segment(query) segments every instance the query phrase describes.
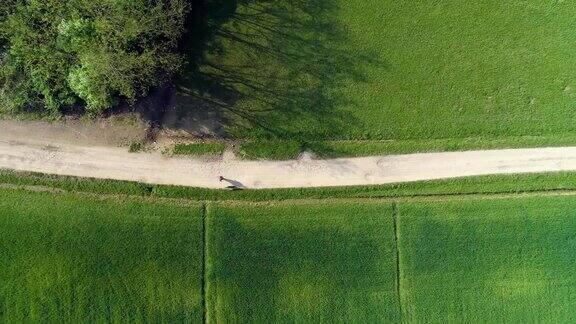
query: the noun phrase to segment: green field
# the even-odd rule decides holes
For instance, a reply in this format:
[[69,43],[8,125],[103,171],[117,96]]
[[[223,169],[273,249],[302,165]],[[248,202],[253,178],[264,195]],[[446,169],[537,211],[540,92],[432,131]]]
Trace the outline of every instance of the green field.
[[[224,201],[205,200],[204,192],[191,199],[171,199],[142,195],[135,184],[106,182],[113,189],[108,193],[65,193],[54,187],[7,184],[7,176],[0,180],[0,261],[0,322],[203,322],[327,322],[358,323],[375,322],[410,323],[433,322],[572,322],[576,298],[572,292],[576,282],[572,269],[576,266],[576,197],[574,188],[546,187],[548,180],[573,182],[568,173],[549,178],[540,175],[526,176],[525,180],[540,186],[537,191],[521,181],[522,177],[499,177],[495,187],[486,177],[448,182],[437,181],[414,187],[383,187],[378,191],[349,191],[349,197],[341,192],[316,191],[318,199],[290,199],[290,192],[262,193],[258,203],[258,191],[246,196],[210,196]],[[59,183],[94,189],[101,181],[61,178]],[[377,194],[371,198],[354,198],[358,193]],[[514,184],[518,185],[518,192],[510,191]],[[487,191],[469,192],[472,187]]]
[[567,1],[508,0],[464,1],[402,1],[380,0],[355,1],[333,0],[249,1],[213,2],[206,25],[212,33],[204,37],[205,46],[194,50],[195,58],[181,82],[181,110],[186,111],[187,96],[202,97],[222,111],[228,132],[233,137],[245,139],[279,138],[288,141],[298,141],[326,156],[488,147],[576,144],[575,110],[576,82],[572,71],[576,70],[576,35],[573,31],[576,9]]
[[500,322],[521,323],[565,323],[574,321],[576,276],[574,270],[576,263],[576,198],[572,197],[522,198],[499,200],[474,200],[404,204],[399,205],[399,238],[401,285],[401,298],[406,322],[459,322],[492,323]]
[[[572,273],[576,262],[576,236],[576,199],[572,197],[532,197],[501,199],[454,199],[436,202],[397,203],[399,269],[396,264],[392,204],[365,201],[342,203],[324,202],[320,203],[261,205],[244,205],[230,204],[215,207],[209,214],[208,239],[208,319],[214,322],[330,322],[357,323],[402,321],[412,323],[437,322],[568,322],[572,320],[576,299],[571,292],[576,285],[576,276]],[[396,283],[397,270],[400,276],[401,318]]]
[[243,205],[233,204],[217,205],[209,208],[207,228],[207,300],[208,310],[207,317],[210,322],[227,323],[320,323],[325,322],[360,323],[397,322],[400,318],[396,281],[396,255],[391,204],[378,203],[295,203],[271,205]]
[[180,206],[120,199],[106,200],[95,197],[82,197],[0,189],[0,323],[29,323],[50,322],[54,323],[121,322],[200,322],[202,317],[202,224],[199,205]]

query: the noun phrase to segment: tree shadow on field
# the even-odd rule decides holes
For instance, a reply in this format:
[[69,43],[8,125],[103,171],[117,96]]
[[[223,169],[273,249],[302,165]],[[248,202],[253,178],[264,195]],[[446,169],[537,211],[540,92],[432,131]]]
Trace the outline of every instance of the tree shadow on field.
[[375,54],[366,53],[351,43],[346,30],[338,20],[339,0],[303,0],[283,1],[261,0],[211,0],[195,5],[187,27],[187,38],[183,40],[183,49],[186,53],[187,63],[179,80],[175,103],[164,120],[164,127],[183,130],[199,135],[225,137],[292,139],[304,141],[340,137],[344,132],[353,128],[361,129],[361,122],[350,113],[356,102],[340,91],[345,83],[356,83],[366,81],[363,69],[378,62]]

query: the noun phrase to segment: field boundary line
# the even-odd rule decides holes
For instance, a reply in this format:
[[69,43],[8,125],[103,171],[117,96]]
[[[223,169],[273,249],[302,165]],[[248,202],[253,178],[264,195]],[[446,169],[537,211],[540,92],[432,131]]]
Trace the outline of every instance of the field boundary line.
[[201,286],[201,301],[202,319],[202,323],[207,323],[207,306],[206,283],[206,273],[207,239],[206,226],[207,206],[207,202],[202,202],[200,207],[202,230],[202,263]]
[[280,204],[290,204],[295,203],[308,204],[312,204],[320,202],[372,202],[376,203],[380,202],[397,203],[414,202],[457,201],[469,199],[485,200],[494,199],[509,199],[530,197],[565,196],[576,196],[576,189],[571,189],[567,190],[561,189],[551,189],[549,190],[538,190],[520,191],[516,192],[512,191],[507,191],[491,193],[458,193],[436,194],[423,194],[392,196],[328,197],[293,198],[283,199],[255,200],[235,200],[231,199],[223,200],[214,200],[212,201],[227,205],[240,205],[244,204],[255,205],[267,205],[271,203]]
[[400,323],[402,323],[404,315],[403,314],[403,310],[402,299],[401,294],[402,290],[400,286],[401,282],[401,278],[400,255],[399,248],[398,221],[398,203],[394,202],[392,205],[392,216],[393,222],[394,240],[396,268],[397,269],[396,274],[396,292],[398,297],[398,303],[400,318]]

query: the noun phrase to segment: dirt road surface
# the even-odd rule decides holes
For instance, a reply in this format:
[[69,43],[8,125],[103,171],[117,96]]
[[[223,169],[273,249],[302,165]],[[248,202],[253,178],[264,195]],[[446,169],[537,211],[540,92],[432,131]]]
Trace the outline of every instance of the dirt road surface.
[[167,157],[157,153],[129,153],[127,149],[118,147],[77,145],[68,143],[56,144],[52,141],[43,143],[37,140],[29,142],[0,138],[0,168],[74,176],[138,181],[154,184],[169,184],[213,188],[223,188],[230,184],[226,181],[219,181],[218,177],[222,175],[236,185],[253,188],[319,187],[326,186],[366,185],[480,175],[576,170],[576,147],[499,150],[417,154],[319,160],[308,159],[295,161],[243,161],[230,157],[215,161],[198,159]]

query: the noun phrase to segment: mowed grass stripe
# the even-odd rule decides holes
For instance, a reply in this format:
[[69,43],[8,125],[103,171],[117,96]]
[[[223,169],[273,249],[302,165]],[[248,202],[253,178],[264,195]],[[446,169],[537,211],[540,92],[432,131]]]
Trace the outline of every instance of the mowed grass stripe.
[[105,199],[64,194],[40,193],[0,189],[0,322],[12,323],[35,322],[201,322],[201,278],[202,256],[201,221],[198,204],[191,204],[187,207],[131,200]]
[[399,233],[400,265],[403,313],[405,322],[462,322],[471,323],[518,322],[547,322],[554,323],[571,322],[575,321],[576,296],[573,292],[576,285],[576,235],[576,198],[558,196],[554,197],[534,197],[503,200],[468,200],[422,203],[405,203],[399,205]]
[[207,263],[208,285],[207,290],[208,322],[344,322],[348,323],[395,322],[400,321],[399,302],[396,284],[396,262],[393,227],[392,206],[386,203],[324,203],[318,204],[307,204],[279,205],[211,204],[207,217]]

